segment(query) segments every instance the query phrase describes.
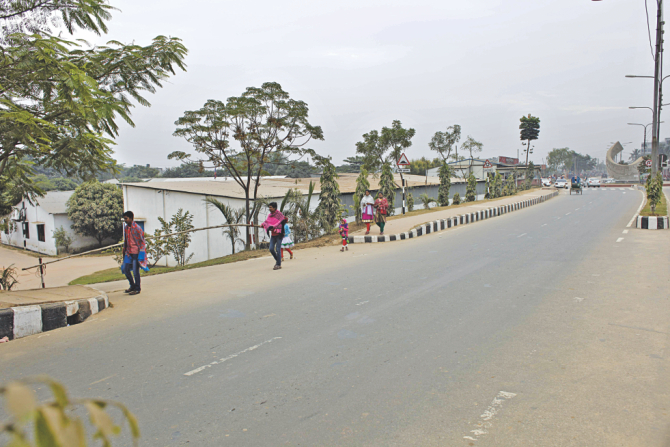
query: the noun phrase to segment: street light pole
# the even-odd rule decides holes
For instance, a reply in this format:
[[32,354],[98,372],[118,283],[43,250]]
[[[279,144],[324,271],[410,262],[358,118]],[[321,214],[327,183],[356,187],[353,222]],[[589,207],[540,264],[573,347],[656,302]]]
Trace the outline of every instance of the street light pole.
[[652,126],[652,168],[651,172],[652,176],[656,175],[658,168],[658,159],[659,121],[660,116],[662,67],[661,59],[663,50],[663,4],[662,0],[657,0],[658,7],[657,10],[657,24],[656,37],[655,60],[654,83],[653,115]]

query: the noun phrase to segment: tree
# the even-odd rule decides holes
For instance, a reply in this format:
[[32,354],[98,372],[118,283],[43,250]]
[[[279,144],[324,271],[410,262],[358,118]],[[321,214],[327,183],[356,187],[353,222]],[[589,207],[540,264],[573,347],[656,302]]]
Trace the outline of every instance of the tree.
[[461,150],[468,151],[470,160],[469,167],[469,173],[472,174],[472,162],[475,154],[483,152],[483,144],[475,140],[468,134],[467,140],[461,145]]
[[461,203],[460,195],[459,193],[455,193],[453,197],[453,205],[457,205]]
[[451,182],[451,174],[449,166],[445,160],[440,167],[439,174],[440,184],[438,190],[438,202],[440,206],[449,206],[449,198]]
[[[236,225],[241,223],[245,216],[245,210],[242,208],[236,209],[231,206],[227,205],[212,197],[206,197],[204,200],[208,206],[212,206],[220,211],[224,218],[227,224]],[[232,254],[236,253],[235,248],[237,241],[245,242],[240,237],[240,229],[236,226],[229,226],[223,228],[223,234],[227,236],[231,243]]]
[[166,233],[164,234],[182,233],[166,237],[166,253],[172,254],[178,266],[185,266],[195,254],[186,255],[186,251],[191,241],[191,232],[187,231],[193,229],[192,221],[194,216],[188,211],[184,213],[182,208],[179,208],[176,214],[172,216],[169,222],[158,216],[158,219]]
[[549,152],[547,158],[547,162],[549,170],[555,173],[563,172],[568,169],[571,165],[573,161],[572,151],[568,147],[564,148],[556,148]]
[[[313,150],[303,148],[312,139],[323,140],[323,133],[321,127],[311,125],[308,120],[308,107],[305,102],[291,99],[278,83],[268,82],[259,87],[249,87],[240,97],[230,97],[226,101],[208,100],[200,110],[188,111],[175,122],[176,128],[174,135],[183,138],[194,146],[196,151],[205,155],[215,168],[222,168],[229,172],[234,181],[245,191],[245,221],[249,223],[252,213],[251,201],[256,199],[264,165],[273,153],[285,155],[316,155]],[[183,152],[177,151],[170,154],[167,158],[185,160],[190,156]],[[246,232],[246,249],[250,248],[248,226]]]
[[652,214],[656,215],[655,212],[656,206],[661,202],[663,183],[662,173],[658,172],[656,176],[649,175],[647,178],[645,187],[647,196],[647,199],[649,202]]
[[413,195],[412,188],[408,188],[407,193],[407,203],[408,211],[411,212],[414,210],[414,204],[415,204]]
[[349,157],[344,159],[344,164],[337,167],[337,172],[342,173],[357,173],[361,172],[361,169],[364,163],[364,157],[360,156],[355,156],[353,157]]
[[356,189],[353,196],[355,214],[357,223],[362,223],[361,201],[364,196],[366,191],[370,189],[370,184],[367,178],[368,176],[368,172],[365,168],[361,168],[360,174],[357,178],[356,183]]
[[496,173],[493,184],[494,184],[493,189],[494,194],[493,196],[494,198],[498,198],[502,196],[503,195],[502,188],[502,177],[500,173]]
[[476,191],[477,181],[473,173],[471,172],[468,177],[467,181],[466,192],[466,202],[472,202],[476,201]]
[[149,46],[126,45],[114,40],[103,46],[90,47],[83,40],[71,41],[49,34],[56,18],[70,35],[79,28],[100,34],[107,32],[106,22],[110,19],[112,7],[104,0],[18,0],[3,2],[0,8],[0,25],[3,33],[0,57],[0,186],[2,192],[0,208],[5,210],[24,198],[32,199],[45,193],[31,181],[34,163],[61,171],[71,177],[90,179],[100,172],[116,169],[111,147],[118,132],[118,118],[133,125],[130,112],[135,102],[148,107],[144,92],[153,93],[178,68],[185,69],[184,61],[187,51],[179,39],[157,36]]
[[385,163],[382,167],[382,170],[379,182],[380,191],[383,197],[387,199],[389,204],[388,215],[393,215],[395,211],[395,191],[396,185],[393,178],[393,174],[389,163]]
[[62,225],[57,229],[52,231],[53,238],[55,239],[56,245],[58,247],[64,247],[65,253],[69,253],[69,248],[73,241],[67,230],[64,229]]
[[420,175],[424,176],[427,175],[427,171],[428,169],[441,166],[442,160],[438,158],[434,158],[433,160],[429,160],[425,157],[421,157],[420,159],[412,159],[410,162],[410,173],[416,175]]
[[161,228],[155,229],[151,238],[147,238],[146,243],[146,252],[148,259],[151,259],[152,263],[152,267],[156,265],[160,259],[169,254],[168,249],[168,239],[163,236],[171,233],[170,224],[164,220],[158,219],[161,224]]
[[121,189],[114,185],[92,181],[80,185],[70,197],[67,202],[67,211],[69,219],[73,222],[71,227],[78,235],[95,237],[101,248],[104,240],[109,239],[119,240],[122,236],[123,195]]
[[532,161],[527,165],[527,166],[525,178],[525,186],[524,186],[526,190],[530,189],[532,186],[532,182],[534,178],[535,174],[535,167]]
[[515,194],[516,192],[516,179],[515,174],[512,173],[508,175],[508,176],[504,183],[503,191],[502,195],[505,196],[510,196]]
[[537,140],[539,135],[540,129],[540,120],[538,117],[534,117],[529,113],[527,117],[523,115],[520,120],[521,123],[519,127],[520,131],[520,140],[525,141],[526,149],[525,148],[526,156],[526,167],[528,164],[528,159],[529,155],[532,151],[531,145],[531,141]]
[[454,126],[449,126],[445,132],[438,131],[434,135],[429,143],[429,148],[437,152],[445,162],[450,158],[452,149],[457,148],[456,144],[460,141],[461,135],[461,125],[452,125]]
[[320,179],[320,193],[319,195],[320,201],[316,211],[321,216],[322,227],[326,233],[330,233],[334,231],[342,215],[342,205],[340,199],[340,190],[337,181],[338,176],[336,172],[335,167],[330,160],[330,158],[321,158],[318,164],[323,170]]

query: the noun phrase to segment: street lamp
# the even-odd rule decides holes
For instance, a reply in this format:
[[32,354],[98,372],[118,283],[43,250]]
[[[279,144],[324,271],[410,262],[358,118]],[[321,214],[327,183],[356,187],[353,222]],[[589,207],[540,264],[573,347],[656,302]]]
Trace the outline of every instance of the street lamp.
[[646,125],[638,123],[626,123],[629,125],[637,125],[642,126],[644,130],[643,145],[643,155],[647,154],[646,153],[647,145],[646,141],[647,127],[653,124],[654,123],[650,123]]

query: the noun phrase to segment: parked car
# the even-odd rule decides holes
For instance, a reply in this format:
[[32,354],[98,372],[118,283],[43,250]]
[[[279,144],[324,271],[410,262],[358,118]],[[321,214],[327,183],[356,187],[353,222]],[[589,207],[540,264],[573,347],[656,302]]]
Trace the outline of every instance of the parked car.
[[550,187],[552,183],[551,184],[551,179],[547,178],[542,178],[542,186],[545,187]]
[[597,187],[599,188],[601,184],[599,178],[589,178],[586,183],[586,186],[590,188],[591,187]]
[[557,179],[555,183],[554,182],[554,187],[559,188],[565,188],[565,189],[569,188],[569,185],[566,179]]

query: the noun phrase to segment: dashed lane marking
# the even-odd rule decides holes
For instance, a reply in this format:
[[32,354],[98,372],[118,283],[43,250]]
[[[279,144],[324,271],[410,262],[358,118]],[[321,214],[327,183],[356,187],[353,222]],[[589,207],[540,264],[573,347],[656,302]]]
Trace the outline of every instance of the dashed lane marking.
[[516,237],[519,238],[525,236],[527,233],[524,233],[518,236]]
[[271,343],[276,340],[283,338],[281,337],[274,337],[274,338],[264,341],[258,344],[233,354],[197,368],[188,372],[183,375],[187,376],[191,376],[200,372],[215,365],[220,364],[237,357],[243,354],[257,349],[262,346],[266,344]]
[[630,231],[626,229],[627,230],[623,230],[623,234],[626,234]]
[[569,213],[566,213],[566,216],[571,214],[571,212],[567,212]]
[[471,436],[464,436],[464,439],[467,439],[475,441],[481,436],[487,434],[489,429],[492,427],[494,419],[497,413],[499,413],[505,400],[509,400],[517,395],[514,393],[500,391],[485,411],[480,416],[481,420],[477,424],[477,428],[470,430]]
[[618,238],[616,241],[617,243],[622,241],[625,239],[622,237]]

